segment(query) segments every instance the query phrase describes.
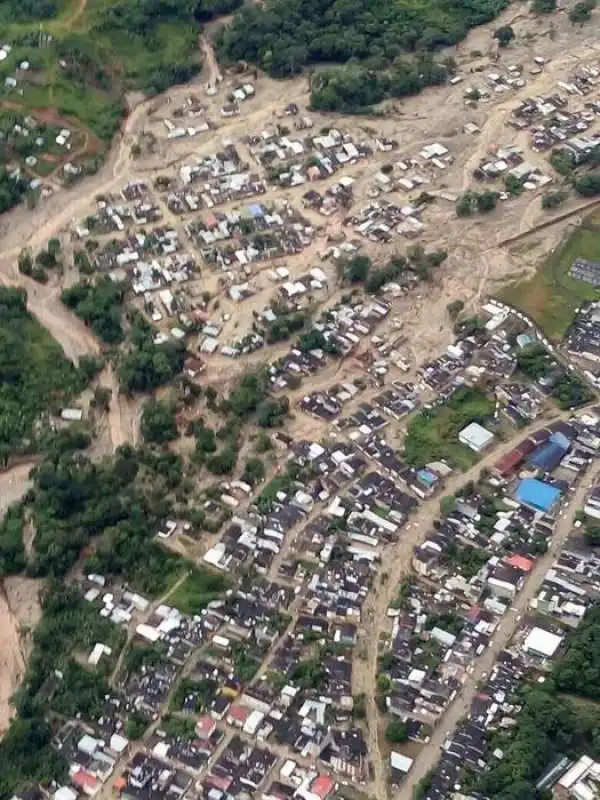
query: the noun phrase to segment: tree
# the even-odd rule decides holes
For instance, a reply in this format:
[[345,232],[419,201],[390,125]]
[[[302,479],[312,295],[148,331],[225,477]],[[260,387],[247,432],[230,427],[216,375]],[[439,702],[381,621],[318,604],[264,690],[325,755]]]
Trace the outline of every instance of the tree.
[[541,205],[544,210],[552,210],[558,207],[567,199],[568,195],[566,191],[556,191],[552,192],[549,192],[542,197]]
[[371,264],[371,260],[365,256],[356,256],[347,263],[344,268],[344,279],[352,283],[359,282],[364,282],[367,278]]
[[236,466],[238,453],[237,450],[233,444],[228,444],[218,453],[207,459],[206,463],[206,467],[212,474],[221,475],[230,474]]
[[600,525],[589,525],[585,527],[584,533],[586,542],[591,546],[595,547],[600,546]]
[[257,410],[257,418],[258,424],[262,427],[268,428],[275,427],[281,424],[283,419],[287,414],[289,410],[289,399],[283,396],[279,401],[271,400],[265,400],[259,406]]
[[246,462],[242,476],[242,480],[254,487],[264,479],[265,475],[265,469],[264,464],[259,458],[251,458]]
[[142,408],[141,423],[141,432],[145,441],[160,444],[165,444],[173,439],[177,438],[178,434],[174,408],[167,402],[155,399],[146,402]]
[[582,2],[578,2],[569,10],[568,17],[572,24],[582,24],[590,19],[592,10],[595,8],[596,0],[583,0]]
[[399,744],[407,742],[409,738],[408,729],[405,723],[404,723],[399,720],[393,720],[386,726],[385,737],[387,741],[393,744]]
[[452,495],[447,495],[442,497],[440,501],[440,512],[443,517],[448,516],[454,512],[457,503],[456,498]]
[[456,206],[456,214],[460,217],[469,216],[473,213],[474,207],[474,194],[471,192],[465,192],[458,200]]
[[106,412],[110,409],[110,403],[112,395],[112,390],[106,387],[98,386],[95,389],[91,402],[91,406],[101,411]]
[[33,267],[33,260],[29,251],[24,249],[19,253],[18,264],[18,268],[20,273],[27,276],[31,276]]
[[515,37],[514,29],[510,25],[506,25],[497,29],[494,34],[494,38],[497,40],[500,47],[506,47]]
[[600,194],[600,173],[596,173],[590,172],[575,181],[574,187],[577,193],[584,197],[592,197]]
[[557,0],[533,0],[532,8],[535,14],[547,14],[551,13],[555,11],[557,6]]
[[476,202],[477,208],[480,213],[488,213],[494,210],[497,204],[498,196],[498,192],[486,191],[478,195]]
[[70,308],[82,319],[91,326],[95,334],[106,343],[115,344],[123,340],[124,334],[121,322],[121,305],[125,290],[124,286],[105,276],[97,280],[94,284],[82,282],[76,284],[62,292],[61,297],[63,303]]

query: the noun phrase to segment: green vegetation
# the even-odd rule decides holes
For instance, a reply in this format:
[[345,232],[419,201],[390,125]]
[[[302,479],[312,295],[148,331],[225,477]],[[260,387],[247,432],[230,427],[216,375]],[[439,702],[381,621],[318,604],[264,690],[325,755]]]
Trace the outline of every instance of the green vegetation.
[[563,190],[558,190],[556,191],[549,192],[542,196],[541,205],[544,210],[553,210],[559,207],[564,203],[568,196],[567,192]]
[[187,700],[189,708],[189,699],[193,697],[193,709],[195,713],[200,713],[207,709],[217,693],[218,683],[211,679],[204,679],[200,681],[195,681],[188,678],[182,678],[176,689],[172,699],[171,706],[172,710],[183,710]]
[[587,198],[595,197],[600,194],[600,173],[596,173],[590,172],[575,180],[574,185],[575,191],[581,196]]
[[404,445],[405,449],[404,456],[408,464],[417,467],[422,467],[428,462],[443,459],[456,468],[466,470],[476,462],[478,456],[472,451],[458,442],[458,433],[468,424],[472,422],[484,423],[494,411],[494,404],[480,389],[460,388],[445,403],[433,409],[423,411],[410,421]]
[[[550,678],[542,685],[525,686],[518,701],[523,704],[513,731],[496,733],[489,744],[490,749],[500,748],[504,754],[502,760],[492,760],[492,768],[478,776],[470,775],[462,789],[467,793],[475,792],[493,800],[506,800],[510,798],[534,798],[543,796],[534,788],[539,779],[559,756],[566,755],[576,759],[585,752],[596,758],[600,755],[600,728],[596,705],[591,714],[583,702],[573,702],[572,695],[594,701],[600,700],[600,608],[596,607],[589,612],[580,628],[569,635],[565,656],[556,662]],[[562,696],[559,692],[567,692],[568,696]]]
[[497,40],[500,47],[506,47],[515,37],[515,33],[513,28],[509,25],[505,25],[497,29],[494,33],[494,38]]
[[498,201],[498,192],[487,190],[481,193],[470,191],[465,192],[458,200],[456,206],[456,214],[460,217],[469,216],[476,212],[483,213],[489,213],[495,209]]
[[[507,6],[506,0],[484,0],[451,6],[439,1],[409,3],[405,0],[393,0],[392,4],[382,1],[355,0],[349,5],[341,0],[313,5],[304,0],[268,0],[263,4],[245,5],[235,13],[233,23],[221,32],[218,42],[221,55],[229,61],[245,60],[256,64],[278,78],[294,75],[307,65],[321,63],[346,65],[319,73],[313,78],[312,105],[319,109],[352,111],[368,107],[387,96],[399,97],[419,91],[424,86],[445,78],[446,70],[422,55],[439,47],[459,43],[472,27],[489,22]],[[401,58],[402,54],[418,52],[421,65]]]
[[563,692],[588,698],[596,701],[600,700],[600,607],[594,607],[586,616],[580,627],[569,638],[567,649],[565,655],[557,664],[554,670],[553,675],[557,689]]
[[120,356],[118,369],[120,386],[123,391],[130,393],[148,391],[167,384],[181,372],[186,355],[185,346],[180,342],[170,341],[160,345],[153,343],[154,332],[152,327],[142,314],[134,313],[131,317],[131,329],[129,333],[131,345],[127,345],[125,352]]
[[54,780],[61,783],[68,777],[68,766],[64,757],[51,747],[52,733],[50,726],[43,718],[34,717],[13,720],[0,745],[0,794],[9,797],[15,790],[26,786],[29,782],[47,785]]
[[[67,762],[51,745],[51,730],[44,718],[49,699],[43,694],[58,668],[65,678],[50,700],[51,706],[66,709],[72,707],[75,693],[82,692],[82,703],[86,711],[97,712],[97,690],[103,683],[102,679],[91,673],[81,676],[86,671],[71,661],[71,653],[76,649],[87,653],[97,641],[105,642],[117,652],[123,641],[123,631],[100,615],[96,606],[83,600],[75,587],[66,587],[52,581],[42,595],[42,619],[33,634],[33,649],[22,685],[15,696],[15,703],[19,716],[12,721],[9,730],[0,743],[0,793],[5,797],[33,782],[47,784],[52,780],[63,782],[67,775]],[[76,707],[80,710],[78,697]]]
[[593,286],[583,281],[573,280],[568,273],[575,259],[580,257],[592,260],[600,260],[600,226],[590,217],[557,248],[540,267],[533,277],[510,285],[501,292],[501,298],[521,310],[533,319],[551,339],[562,340],[574,317],[575,310],[587,301],[597,300],[599,295]]
[[419,245],[415,245],[407,249],[406,256],[396,254],[391,257],[388,263],[381,267],[375,268],[369,257],[363,256],[354,258],[343,265],[343,279],[349,283],[363,282],[365,291],[370,294],[377,294],[387,284],[400,278],[403,273],[410,272],[422,280],[430,280],[432,271],[441,265],[447,259],[447,252],[439,250],[428,253]]
[[174,407],[167,402],[156,399],[151,399],[145,403],[142,409],[140,428],[143,437],[146,442],[151,442],[157,444],[164,444],[177,438],[178,434]]
[[242,476],[242,480],[254,487],[264,479],[265,475],[265,467],[263,462],[258,458],[251,458],[246,462]]
[[160,730],[164,732],[167,737],[183,741],[190,741],[196,736],[195,731],[195,719],[187,717],[180,717],[169,715],[165,715],[160,722]]
[[[0,11],[4,41],[13,45],[10,55],[0,66],[0,79],[14,75],[16,66],[24,59],[32,64],[29,73],[20,76],[16,98],[25,110],[49,108],[78,119],[97,136],[87,143],[90,154],[101,153],[116,129],[123,109],[123,94],[130,89],[142,89],[152,92],[165,90],[171,84],[189,79],[200,67],[197,38],[200,29],[197,19],[209,19],[222,8],[231,8],[232,2],[153,0],[142,3],[130,3],[123,0],[90,0],[81,10],[76,0],[29,0],[24,4],[11,0],[5,0]],[[42,36],[39,24],[43,19],[44,23]]]
[[60,347],[27,310],[27,296],[25,290],[0,288],[0,462],[6,465],[9,456],[15,452],[25,450],[37,450],[43,431],[37,424],[47,412],[59,412],[86,384],[85,377],[65,357]]
[[596,0],[582,0],[576,3],[569,11],[568,16],[572,24],[582,24],[590,19],[592,10],[596,7]]
[[452,320],[455,320],[464,308],[465,304],[463,300],[457,299],[457,300],[450,302],[446,307],[449,315]]
[[134,741],[140,739],[144,734],[150,722],[150,720],[138,712],[133,712],[128,718],[125,724],[124,734],[127,738]]
[[199,565],[193,569],[169,597],[169,603],[179,609],[182,613],[190,615],[198,614],[212,601],[221,598],[228,586],[228,581],[223,575],[211,571]]
[[319,656],[305,661],[300,661],[295,667],[291,675],[291,680],[305,690],[317,690],[324,687],[327,681],[327,672]]
[[239,643],[235,643],[232,647],[232,655],[234,667],[233,670],[235,678],[244,684],[248,683],[256,676],[261,664],[261,658],[250,649],[247,644]]
[[443,559],[454,566],[459,569],[464,578],[468,580],[474,576],[479,570],[489,559],[489,553],[479,548],[466,545],[458,545],[453,542],[443,555]]
[[567,409],[585,404],[595,396],[581,378],[564,370],[551,356],[543,346],[533,344],[520,351],[517,358],[518,367],[521,372],[532,380],[536,381],[557,372],[552,388],[552,395],[561,409]]
[[61,296],[62,302],[87,324],[101,340],[108,344],[117,344],[123,340],[124,334],[121,322],[121,305],[125,290],[123,285],[115,282],[106,276],[93,283],[79,283],[63,291]]
[[409,738],[407,725],[399,720],[392,720],[387,726],[385,732],[385,739],[392,744],[399,744],[407,742]]

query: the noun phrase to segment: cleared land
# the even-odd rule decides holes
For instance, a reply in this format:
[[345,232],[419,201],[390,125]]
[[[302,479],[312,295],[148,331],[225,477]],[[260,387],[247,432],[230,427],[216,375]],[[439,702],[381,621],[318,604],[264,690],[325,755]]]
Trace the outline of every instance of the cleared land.
[[500,293],[501,298],[517,307],[534,319],[551,339],[561,340],[573,319],[576,310],[583,302],[600,299],[600,292],[584,281],[573,280],[569,275],[569,271],[576,258],[600,261],[600,226],[598,217],[591,216],[586,218],[581,226],[567,236],[563,243],[545,260],[537,272],[530,278],[512,284]]

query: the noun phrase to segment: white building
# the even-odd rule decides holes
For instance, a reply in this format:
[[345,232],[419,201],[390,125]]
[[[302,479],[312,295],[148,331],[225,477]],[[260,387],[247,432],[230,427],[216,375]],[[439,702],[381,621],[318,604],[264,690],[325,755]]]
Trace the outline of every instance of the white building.
[[460,431],[458,437],[460,443],[468,447],[476,453],[480,453],[490,446],[494,439],[494,435],[478,423],[473,422]]

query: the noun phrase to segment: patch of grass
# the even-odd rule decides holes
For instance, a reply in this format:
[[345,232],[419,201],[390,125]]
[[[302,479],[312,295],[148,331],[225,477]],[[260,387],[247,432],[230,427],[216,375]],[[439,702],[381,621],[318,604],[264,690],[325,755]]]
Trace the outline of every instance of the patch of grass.
[[185,614],[191,615],[199,613],[203,609],[212,601],[220,598],[229,586],[227,579],[222,575],[197,566],[186,578],[183,582],[169,597],[168,602]]
[[458,442],[458,433],[471,422],[483,422],[493,413],[495,405],[480,389],[462,388],[455,392],[447,402],[436,408],[422,411],[410,423],[405,441],[405,458],[408,464],[419,468],[432,461],[443,459],[456,468],[467,471],[478,459],[477,454]]
[[85,382],[75,366],[66,359],[60,346],[26,309],[26,293],[20,290],[3,288],[0,293],[0,455],[5,461],[12,452],[24,449],[36,449],[36,437],[41,431],[36,424],[47,411],[56,412],[84,388]]
[[548,258],[531,278],[511,284],[499,294],[501,299],[517,307],[533,319],[552,340],[562,340],[575,315],[575,311],[583,302],[597,300],[600,296],[600,292],[586,282],[571,279],[568,273],[575,259],[579,257],[591,260],[600,260],[600,220],[588,217],[579,228],[570,235]]

